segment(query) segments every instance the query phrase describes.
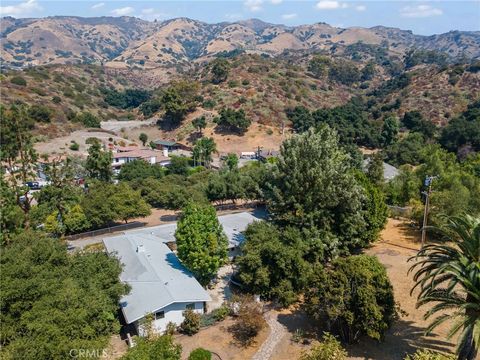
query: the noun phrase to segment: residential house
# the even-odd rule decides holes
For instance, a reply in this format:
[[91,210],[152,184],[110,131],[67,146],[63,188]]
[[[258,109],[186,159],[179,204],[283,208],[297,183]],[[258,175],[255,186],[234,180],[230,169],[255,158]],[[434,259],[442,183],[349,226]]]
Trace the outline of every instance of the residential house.
[[123,265],[123,269],[119,279],[131,287],[130,293],[122,297],[120,301],[120,307],[127,324],[133,324],[140,336],[146,335],[143,321],[146,315],[153,314],[153,327],[156,332],[165,332],[168,323],[181,324],[184,319],[183,313],[186,309],[190,309],[200,314],[204,314],[206,307],[206,302],[211,301],[210,296],[194,277],[181,263],[175,254],[161,241],[155,236],[140,233],[130,233],[128,234],[102,239],[109,254],[117,257]]
[[156,145],[156,150],[162,150],[165,156],[167,154],[173,151],[185,150],[186,151],[192,151],[190,150],[192,149],[187,146],[180,143],[174,141],[168,140],[159,139],[152,142]]
[[143,160],[152,165],[168,166],[170,164],[170,160],[168,156],[164,156],[161,152],[153,150],[147,149],[137,149],[130,150],[117,152],[113,154],[113,159],[112,166],[115,172],[120,171],[122,165],[129,162],[137,160]]
[[[232,258],[239,254],[239,247],[244,240],[243,232],[246,230],[247,226],[255,221],[261,220],[262,216],[258,214],[252,214],[247,212],[230,214],[219,216],[218,219],[223,228],[228,240],[228,245],[229,257]],[[166,244],[175,242],[175,232],[177,227],[177,223],[171,223],[167,224],[150,227],[132,230],[127,233],[132,234],[142,234],[155,236],[159,240]]]

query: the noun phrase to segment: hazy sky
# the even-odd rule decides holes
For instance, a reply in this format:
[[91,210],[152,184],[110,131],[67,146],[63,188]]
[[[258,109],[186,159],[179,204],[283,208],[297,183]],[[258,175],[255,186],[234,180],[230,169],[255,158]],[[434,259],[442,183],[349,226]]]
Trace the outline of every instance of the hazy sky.
[[97,16],[135,16],[148,20],[163,20],[176,17],[187,17],[211,23],[252,18],[257,18],[269,22],[290,25],[308,24],[318,22],[325,22],[332,25],[342,27],[358,26],[367,27],[382,25],[411,30],[415,33],[427,35],[455,30],[480,30],[480,0],[464,1],[395,1],[386,0],[380,1],[364,0],[346,1],[328,0],[307,1],[267,0],[250,0],[236,1],[232,0],[214,1],[193,0],[187,1],[124,1],[102,0],[93,1],[87,0],[52,1],[34,0],[21,0],[19,1],[1,1],[0,12],[1,16],[28,17],[40,17],[58,15],[71,15],[88,17]]

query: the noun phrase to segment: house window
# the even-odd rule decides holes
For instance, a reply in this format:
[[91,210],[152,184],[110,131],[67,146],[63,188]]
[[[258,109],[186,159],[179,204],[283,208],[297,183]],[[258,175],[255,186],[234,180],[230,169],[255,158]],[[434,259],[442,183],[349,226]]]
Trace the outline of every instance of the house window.
[[164,319],[165,317],[165,312],[163,311],[159,311],[154,314],[155,316],[155,320]]
[[194,310],[195,308],[195,304],[193,303],[189,303],[191,304],[187,304],[186,307],[187,310]]

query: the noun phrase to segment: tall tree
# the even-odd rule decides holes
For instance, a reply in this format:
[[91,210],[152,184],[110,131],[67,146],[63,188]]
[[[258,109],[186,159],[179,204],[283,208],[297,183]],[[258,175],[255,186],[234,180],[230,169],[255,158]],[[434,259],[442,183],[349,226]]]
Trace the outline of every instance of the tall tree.
[[193,126],[196,128],[198,133],[202,134],[202,130],[206,127],[207,123],[206,122],[206,118],[204,115],[194,119],[192,122]]
[[321,125],[316,133],[313,129],[302,134],[294,136],[283,143],[281,149],[281,155],[273,166],[271,179],[267,182],[264,194],[268,208],[274,221],[283,225],[290,225],[302,228],[315,228],[323,235],[324,245],[330,252],[347,251],[363,243],[362,234],[366,227],[365,215],[362,210],[363,192],[352,173],[348,155],[339,147],[336,132],[325,125]]
[[145,146],[148,140],[148,135],[144,133],[141,133],[139,136],[139,140],[141,141],[143,146]]
[[101,181],[110,182],[113,176],[112,164],[113,160],[113,156],[111,151],[103,151],[100,141],[95,141],[88,150],[88,155],[85,166],[89,177],[100,180]]
[[449,218],[446,226],[440,230],[448,242],[441,244],[429,244],[423,247],[416,256],[409,259],[415,262],[409,270],[414,273],[415,286],[412,291],[419,289],[417,306],[433,305],[424,315],[425,319],[437,316],[430,324],[426,331],[427,335],[431,334],[434,329],[447,321],[454,321],[448,335],[448,339],[459,333],[459,339],[457,347],[457,360],[475,360],[480,344],[480,217],[474,217],[467,215]]
[[211,205],[201,206],[193,204],[189,204],[184,208],[176,230],[175,235],[179,258],[203,285],[206,285],[216,273],[227,258],[227,248],[228,242],[221,225],[218,220],[214,209]]
[[398,119],[394,116],[392,115],[385,118],[383,126],[381,135],[383,140],[383,144],[386,146],[393,144],[396,141],[399,130],[399,124]]
[[371,156],[367,165],[367,175],[370,180],[371,181],[375,184],[379,186],[383,184],[384,182],[384,176],[383,157],[382,153],[378,152],[379,153],[376,153]]
[[227,79],[229,73],[230,67],[229,61],[223,58],[218,58],[214,60],[213,59],[211,66],[212,78],[212,82],[216,84],[223,82]]
[[199,89],[199,83],[188,81],[178,81],[176,82],[172,82],[170,86],[162,93],[161,102],[165,110],[165,117],[176,125],[184,118],[187,113],[194,110],[197,104],[197,96]]
[[33,146],[32,136],[30,131],[33,127],[33,123],[28,114],[28,109],[25,105],[16,106],[15,105],[7,109],[0,105],[0,127],[1,146],[0,155],[2,166],[1,172],[7,174],[4,179],[8,184],[12,190],[17,204],[24,213],[23,219],[25,227],[29,227],[30,221],[29,215],[33,198],[29,193],[29,189],[26,183],[36,178],[36,164],[38,156]]
[[216,144],[213,138],[208,138],[204,137],[196,141],[193,150],[193,157],[195,161],[207,167],[209,167],[212,160],[212,154],[217,152]]
[[116,215],[116,218],[125,221],[126,224],[130,218],[143,217],[150,215],[151,211],[150,207],[141,196],[139,191],[133,190],[128,184],[124,183],[119,183],[116,187],[114,195],[112,200]]

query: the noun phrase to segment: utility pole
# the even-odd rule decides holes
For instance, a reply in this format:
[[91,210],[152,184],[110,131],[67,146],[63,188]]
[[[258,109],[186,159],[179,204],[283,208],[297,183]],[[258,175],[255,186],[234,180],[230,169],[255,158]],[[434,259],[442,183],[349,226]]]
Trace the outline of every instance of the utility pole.
[[429,176],[427,175],[425,179],[425,183],[424,183],[427,188],[427,192],[422,192],[426,197],[424,211],[423,224],[422,228],[421,245],[421,250],[424,247],[426,238],[426,233],[428,217],[430,198],[431,193],[432,189],[432,183],[435,178],[438,178],[435,176]]

